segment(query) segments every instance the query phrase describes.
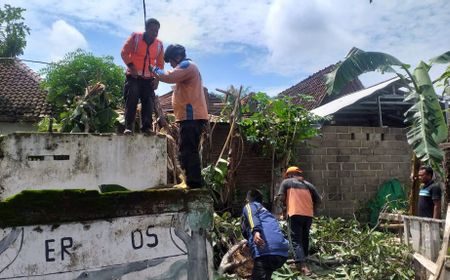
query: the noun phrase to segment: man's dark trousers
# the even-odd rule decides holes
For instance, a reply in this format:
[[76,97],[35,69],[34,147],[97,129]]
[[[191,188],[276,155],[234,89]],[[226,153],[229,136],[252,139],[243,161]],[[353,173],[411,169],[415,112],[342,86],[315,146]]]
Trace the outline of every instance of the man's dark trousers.
[[273,255],[268,255],[264,256],[258,257],[254,259],[254,265],[252,273],[252,280],[270,280],[272,275],[274,271],[283,266],[287,259],[286,257]]
[[125,129],[133,131],[134,124],[138,101],[141,100],[141,120],[142,126],[141,131],[146,132],[151,130],[152,122],[152,110],[153,112],[155,94],[153,88],[153,79],[134,78],[130,76],[127,76],[124,88],[125,110]]
[[206,120],[185,120],[179,122],[180,126],[179,135],[179,152],[178,156],[180,163],[181,167],[184,171],[186,176],[186,183],[189,188],[198,188],[202,187],[201,164],[199,152],[199,148],[201,136],[204,130],[206,124]]
[[292,244],[294,251],[295,259],[295,263],[301,264],[305,262],[309,252],[309,236],[310,230],[312,223],[312,217],[298,215],[294,215],[289,217],[289,221],[291,233]]

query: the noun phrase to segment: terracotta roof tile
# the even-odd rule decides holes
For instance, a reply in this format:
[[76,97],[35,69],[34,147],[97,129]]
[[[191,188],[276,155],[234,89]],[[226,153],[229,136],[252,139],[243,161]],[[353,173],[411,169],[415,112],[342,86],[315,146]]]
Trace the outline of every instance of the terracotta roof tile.
[[0,61],[0,121],[8,121],[12,122],[19,121],[29,121],[34,122],[45,116],[50,114],[50,106],[46,100],[47,92],[41,89],[39,86],[40,77],[23,63],[19,60],[15,60],[11,61]]
[[[326,92],[325,75],[333,71],[336,65],[337,64],[333,64],[317,72],[305,79],[299,83],[283,91],[279,95],[283,96],[287,95],[293,97],[293,101],[297,103],[303,104],[307,109],[313,109],[331,101],[343,95],[363,89],[364,87],[358,78],[357,79],[348,84],[342,91],[342,92],[333,96],[328,96]],[[310,95],[313,99],[306,101],[301,99],[299,95]]]
[[[209,114],[214,115],[219,115],[220,113],[223,108],[223,100],[221,99],[217,96],[213,94],[209,93],[207,88],[204,88],[205,95],[208,106],[208,110]],[[167,113],[168,111],[169,113],[173,112],[172,101],[172,91],[171,91],[163,95],[159,96],[158,95],[160,105],[162,110]]]

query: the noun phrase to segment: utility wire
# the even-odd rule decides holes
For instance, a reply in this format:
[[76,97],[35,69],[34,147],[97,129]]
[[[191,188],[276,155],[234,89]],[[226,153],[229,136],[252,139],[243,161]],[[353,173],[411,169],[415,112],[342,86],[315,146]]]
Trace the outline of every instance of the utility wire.
[[144,20],[144,26],[145,28],[146,18],[146,4],[145,0],[143,0],[143,6]]
[[53,64],[57,64],[58,63],[48,62],[37,60],[26,59],[22,59],[15,57],[0,57],[0,60],[16,60],[16,59],[21,61],[35,63],[49,65]]

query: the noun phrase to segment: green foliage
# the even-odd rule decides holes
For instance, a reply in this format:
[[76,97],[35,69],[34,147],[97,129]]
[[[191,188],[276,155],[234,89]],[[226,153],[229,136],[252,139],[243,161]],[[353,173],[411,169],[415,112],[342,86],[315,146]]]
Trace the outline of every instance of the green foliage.
[[[445,95],[449,96],[450,94],[450,64],[446,69],[444,73],[435,81],[432,83],[439,83],[436,85],[443,87],[443,91],[442,95],[444,96]],[[430,60],[432,64],[433,63],[439,63],[446,64],[450,63],[450,51],[447,52]]]
[[388,279],[405,280],[414,278],[414,271],[412,268],[412,263],[411,250],[405,245],[396,241],[394,234],[382,232],[373,231],[366,226],[360,224],[355,220],[350,220],[326,218],[318,218],[314,220],[311,232],[312,243],[311,250],[316,252],[319,259],[324,262],[328,260],[339,260],[341,264],[333,269],[334,271],[316,279]]
[[[317,276],[313,279],[330,280],[335,279],[346,280],[369,279],[379,279],[408,280],[414,278],[414,271],[412,267],[412,250],[407,246],[395,240],[396,236],[390,233],[375,231],[355,220],[345,220],[341,218],[332,218],[320,217],[314,219],[310,239],[310,250],[313,254],[311,258],[315,258],[321,263],[317,266],[311,264]],[[213,234],[214,258],[217,267],[221,259],[231,246],[243,239],[240,232],[240,219],[231,217],[230,213],[226,213],[221,216],[215,214],[214,222],[215,226]],[[282,280],[311,279],[300,275],[299,271],[286,264],[274,273],[272,279]],[[283,232],[287,231],[287,222],[280,222]],[[223,276],[219,279],[239,279],[229,276]]]
[[328,74],[326,84],[328,93],[333,94],[338,93],[346,86],[348,82],[353,80],[361,74],[377,70],[384,72],[394,72],[391,66],[401,66],[404,64],[394,57],[388,54],[379,52],[366,52],[353,47],[343,62],[339,63],[335,70]]
[[248,141],[255,143],[262,144],[263,149],[266,153],[270,153],[274,149],[276,155],[281,156],[285,155],[293,148],[300,144],[305,140],[318,134],[318,129],[315,125],[319,119],[302,106],[294,103],[290,97],[269,98],[265,93],[260,92],[251,96],[249,102],[242,108],[242,112],[250,115],[242,119],[239,123],[243,133]]
[[430,66],[421,61],[418,66],[414,71],[411,77],[415,84],[415,90],[413,90],[405,97],[405,101],[413,101],[414,105],[405,113],[406,118],[405,121],[410,124],[407,133],[407,140],[414,150],[417,157],[422,161],[433,166],[436,170],[440,170],[441,163],[443,159],[443,152],[438,145],[447,139],[448,129],[436,94],[432,83],[428,73]]
[[[354,48],[342,63],[340,63],[333,72],[327,75],[327,89],[329,94],[338,92],[349,82],[361,74],[375,70],[392,71],[391,66],[400,66],[407,73],[409,80],[404,79],[402,75],[398,73],[404,83],[405,87],[409,89],[409,94],[405,97],[405,101],[413,101],[414,105],[407,111],[405,122],[409,124],[407,135],[408,142],[412,147],[417,157],[422,161],[440,171],[443,157],[443,153],[439,146],[447,138],[448,130],[444,117],[430,78],[428,73],[431,66],[421,61],[412,74],[409,70],[410,66],[402,63],[394,57],[385,53],[367,52]],[[433,59],[432,61],[438,63],[448,63],[450,55],[449,52]],[[448,83],[448,77],[444,75],[440,77]]]
[[272,278],[274,280],[296,280],[301,279],[301,273],[292,269],[286,264],[284,264],[283,267],[282,267],[273,273]]
[[224,159],[219,159],[216,166],[214,163],[209,165],[202,170],[202,175],[204,180],[207,187],[210,191],[214,201],[215,209],[221,209],[224,202],[223,199],[223,192],[226,191],[225,184],[226,186],[226,180],[228,169],[228,161]]
[[[124,80],[124,69],[115,65],[111,56],[97,57],[92,54],[79,49],[79,50],[69,53],[60,61],[56,64],[52,64],[42,70],[41,74],[45,77],[42,83],[43,87],[48,90],[48,99],[53,106],[57,113],[63,112],[70,108],[73,108],[74,98],[85,95],[85,87],[99,83],[106,85],[106,90],[111,96],[111,101],[114,108],[118,106],[122,98],[122,91]],[[62,119],[56,115],[57,120]]]
[[22,13],[26,10],[21,8],[13,7],[5,3],[2,10],[0,7],[0,57],[15,57],[22,54],[24,49],[26,45],[26,35],[30,33],[30,28],[24,24],[24,19]]
[[61,131],[62,127],[62,124],[57,122],[56,119],[45,116],[38,124],[37,132],[48,132],[50,123],[51,120],[52,122],[52,130],[55,131]]
[[111,94],[104,91],[104,85],[97,84],[95,87],[88,87],[90,91],[82,98],[75,98],[76,107],[72,110],[70,108],[67,112],[63,112],[60,114],[62,125],[62,132],[95,132],[99,133],[106,132],[114,132],[116,119],[118,115],[113,109]]
[[224,212],[221,216],[214,212],[214,228],[211,235],[213,248],[214,252],[214,264],[217,269],[223,257],[233,245],[244,239],[241,232],[241,223],[240,218],[233,218],[229,212]]

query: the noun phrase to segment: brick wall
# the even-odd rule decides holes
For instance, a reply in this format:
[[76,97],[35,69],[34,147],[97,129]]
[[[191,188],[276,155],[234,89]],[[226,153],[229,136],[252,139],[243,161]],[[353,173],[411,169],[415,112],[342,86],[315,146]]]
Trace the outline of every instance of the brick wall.
[[[406,141],[405,130],[400,128],[356,127],[332,126],[325,126],[322,130],[322,136],[308,141],[311,146],[299,148],[295,160],[299,162],[299,166],[305,170],[305,178],[314,184],[325,197],[319,214],[335,217],[352,217],[354,212],[366,204],[369,199],[373,198],[383,182],[392,178],[398,178],[402,184],[409,184],[411,151]],[[246,142],[244,146],[244,154],[237,173],[237,187],[238,194],[234,207],[238,211],[243,202],[243,196],[249,188],[271,185],[271,161],[269,157],[264,157],[260,149]],[[228,133],[228,124],[218,124],[214,130],[211,159],[216,161]]]
[[358,127],[334,126],[325,126],[322,130],[322,136],[309,141],[310,147],[302,147],[297,150],[299,166],[305,171],[305,178],[316,186],[323,195],[324,199],[321,209],[321,214],[336,217],[351,217],[357,209],[364,206],[368,200],[374,197],[380,186],[385,181],[392,178],[398,178],[403,185],[409,184],[411,151],[406,141],[405,129],[399,128]]
[[[260,188],[263,186],[269,187],[271,182],[271,161],[270,157],[265,157],[262,153],[260,147],[244,141],[244,148],[241,161],[237,171],[236,189],[237,195],[235,203],[236,211],[240,211],[243,204],[246,192],[252,188]],[[225,123],[218,123],[213,131],[211,154],[207,155],[208,151],[204,150],[204,157],[205,161],[214,162],[216,161],[224,144],[226,138],[229,130],[229,125]],[[227,153],[223,156],[226,157]]]

